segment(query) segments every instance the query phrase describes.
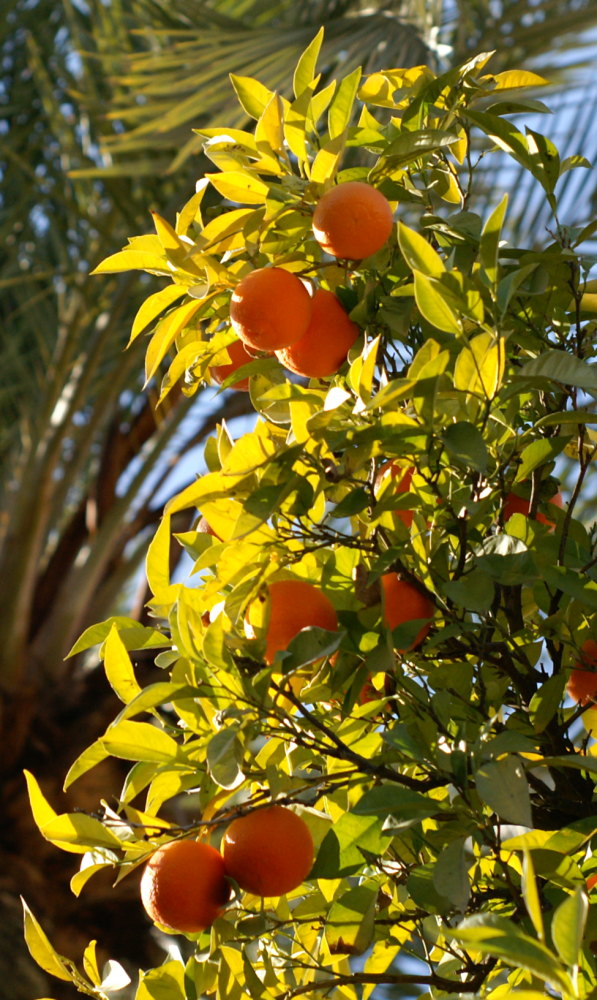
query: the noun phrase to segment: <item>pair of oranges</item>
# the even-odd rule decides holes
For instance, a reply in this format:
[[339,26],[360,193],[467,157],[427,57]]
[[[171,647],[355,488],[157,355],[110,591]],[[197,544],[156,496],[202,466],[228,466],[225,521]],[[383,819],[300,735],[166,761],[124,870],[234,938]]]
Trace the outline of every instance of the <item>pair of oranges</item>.
[[204,842],[186,839],[169,842],[158,848],[147,863],[141,879],[141,899],[147,913],[154,922],[168,929],[182,933],[197,933],[209,927],[222,911],[229,899],[232,879],[243,890],[264,897],[280,896],[297,888],[307,877],[313,864],[314,848],[310,830],[304,820],[290,809],[276,804],[262,809],[256,809],[234,820],[227,829],[223,841],[222,852]]
[[[211,367],[211,377],[220,384],[238,368],[254,359],[251,351],[274,353],[283,365],[292,372],[310,378],[326,377],[337,372],[345,361],[348,351],[360,334],[359,327],[352,321],[335,295],[330,291],[318,289],[311,295],[308,286],[295,274],[280,267],[266,267],[251,272],[239,282],[233,293],[230,310],[231,324],[239,339],[228,346],[230,364]],[[351,181],[339,185],[326,193],[316,207],[313,219],[313,234],[324,251],[340,259],[360,260],[379,250],[389,238],[393,225],[392,207],[382,193],[365,182]],[[233,385],[237,389],[248,390],[248,380],[242,379]]]
[[[266,629],[266,639],[265,662],[271,665],[277,652],[287,649],[290,642],[302,629],[312,626],[336,632],[338,628],[337,616],[333,605],[325,593],[313,584],[299,580],[281,580],[268,584],[269,616]],[[418,587],[391,572],[381,576],[384,623],[392,630],[408,622],[418,619],[430,619],[433,615],[433,603]],[[418,647],[429,631],[430,625],[426,623],[419,631],[410,649]],[[250,609],[246,628],[250,637],[254,637]]]

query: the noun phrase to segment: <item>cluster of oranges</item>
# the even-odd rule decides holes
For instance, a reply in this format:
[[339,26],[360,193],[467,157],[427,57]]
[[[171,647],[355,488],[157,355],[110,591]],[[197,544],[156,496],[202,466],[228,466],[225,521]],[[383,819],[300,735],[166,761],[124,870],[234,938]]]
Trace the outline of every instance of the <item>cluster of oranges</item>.
[[[276,897],[298,888],[307,877],[313,864],[314,850],[312,836],[306,822],[288,807],[273,805],[246,813],[232,821],[225,831],[221,852],[206,842],[186,839],[168,842],[158,848],[147,863],[141,879],[141,900],[150,918],[160,926],[181,933],[198,933],[211,925],[229,901],[232,881],[245,891],[263,897]],[[268,584],[269,613],[266,631],[265,662],[272,664],[277,653],[286,649],[291,640],[304,628],[311,626],[337,632],[338,620],[332,601],[320,588],[303,580],[287,579]],[[433,604],[419,589],[392,572],[381,576],[384,621],[391,630],[413,619],[431,619]],[[428,622],[422,626],[410,648],[420,646],[430,627]],[[250,608],[246,624],[248,635],[252,632]]]
[[264,897],[278,897],[299,887],[308,875],[313,864],[314,848],[309,828],[303,819],[290,809],[279,805],[271,805],[262,809],[256,809],[232,821],[225,832],[221,853],[214,847],[204,842],[186,839],[169,842],[159,847],[146,864],[141,880],[141,898],[146,911],[153,921],[164,928],[181,933],[197,933],[209,927],[220,914],[230,898],[232,881],[247,892]]
[[[315,290],[290,270],[273,266],[254,270],[242,279],[233,291],[230,309],[230,323],[239,339],[227,347],[230,363],[211,367],[210,375],[219,385],[236,370],[254,359],[253,352],[274,355],[290,372],[310,378],[323,378],[336,373],[345,362],[349,350],[360,335],[360,331],[333,292],[320,288]],[[351,181],[336,186],[323,195],[314,212],[313,231],[315,238],[325,252],[339,259],[358,260],[371,256],[387,242],[393,227],[392,208],[383,194],[365,182]],[[248,379],[241,378],[232,385],[236,390],[248,390]]]

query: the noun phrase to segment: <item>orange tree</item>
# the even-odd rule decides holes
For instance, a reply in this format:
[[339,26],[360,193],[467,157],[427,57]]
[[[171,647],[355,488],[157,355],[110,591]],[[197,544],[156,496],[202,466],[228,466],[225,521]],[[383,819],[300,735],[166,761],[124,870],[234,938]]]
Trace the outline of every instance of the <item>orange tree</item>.
[[[597,634],[597,580],[593,533],[574,516],[594,455],[594,322],[586,245],[597,223],[565,228],[558,217],[556,184],[563,171],[588,165],[580,155],[561,162],[553,142],[507,116],[544,107],[523,90],[546,82],[526,71],[491,74],[484,55],[437,78],[427,67],[350,76],[317,89],[318,35],[297,64],[291,101],[249,78],[232,78],[242,107],[257,122],[253,131],[214,129],[202,133],[213,167],[173,225],[154,214],[156,235],[136,237],[97,270],[143,269],[156,276],[156,287],[137,315],[133,335],[148,332],[146,378],[161,380],[161,399],[177,384],[189,395],[220,365],[233,365],[222,385],[248,382],[257,423],[236,441],[223,423],[204,449],[207,472],[169,503],[146,560],[154,627],[117,617],[87,630],[74,650],[99,647],[108,680],[124,704],[118,718],[71,766],[67,786],[109,755],[132,763],[119,800],[101,804],[95,814],[57,814],[28,774],[32,811],[42,834],[59,848],[84,856],[72,886],[77,895],[95,873],[109,868],[121,880],[171,841],[198,839],[224,853],[209,928],[181,938],[162,966],[141,973],[136,1000],[310,996],[365,1000],[380,986],[391,996],[595,997],[597,920],[590,906],[593,838],[597,831],[590,729],[565,688],[572,670],[595,668],[580,652]],[[250,322],[292,327],[294,341],[309,322],[310,299],[321,290],[331,293],[359,332],[331,374],[309,380],[289,373],[276,357],[250,345],[240,368],[228,354],[248,275],[274,267],[294,276],[292,303],[265,293]],[[388,201],[394,219],[371,257],[336,258],[324,249],[313,215],[325,192],[354,180],[372,186]],[[553,211],[553,227],[526,249],[507,242],[507,196],[482,217],[473,211],[479,163],[505,151],[533,176]],[[80,968],[56,953],[33,914],[26,908],[26,941],[40,965],[90,996],[105,997],[127,977],[90,944]],[[266,827],[270,808],[291,810],[306,826],[305,859],[285,896],[263,896],[239,888],[253,869],[271,873],[273,863],[295,867],[295,846],[283,823]],[[237,881],[226,867],[226,830],[263,811],[258,837]],[[176,860],[167,890],[186,913],[185,892],[203,879]],[[145,685],[134,653],[152,647],[163,679]],[[188,580],[170,578],[170,547],[183,545],[193,565]],[[172,536],[171,518],[196,508],[196,529]],[[209,184],[222,196],[219,209],[202,218],[202,197]],[[562,505],[553,503],[564,456],[572,466]],[[336,331],[332,320],[319,327],[313,350]],[[510,514],[504,507],[512,493],[526,501]]]

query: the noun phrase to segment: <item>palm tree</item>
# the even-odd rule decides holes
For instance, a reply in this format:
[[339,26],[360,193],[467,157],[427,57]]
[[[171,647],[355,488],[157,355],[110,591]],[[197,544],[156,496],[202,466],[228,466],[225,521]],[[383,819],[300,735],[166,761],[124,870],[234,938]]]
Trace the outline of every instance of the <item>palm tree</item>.
[[[21,769],[28,766],[41,775],[51,798],[59,798],[58,776],[94,734],[99,735],[114,713],[114,705],[91,662],[65,656],[82,629],[118,610],[129,615],[135,598],[124,589],[142,561],[177,467],[225,416],[230,421],[249,408],[243,393],[217,397],[210,390],[191,401],[180,394],[155,411],[155,387],[141,393],[142,347],[123,352],[135,312],[143,297],[143,284],[131,277],[99,279],[88,276],[94,264],[126,241],[127,234],[146,227],[151,202],[168,210],[193,183],[190,171],[167,183],[149,178],[109,178],[73,181],[67,171],[94,163],[102,123],[92,120],[80,102],[81,91],[100,106],[109,99],[100,62],[76,58],[74,49],[126,35],[117,8],[83,12],[68,2],[12,0],[0,27],[3,73],[0,100],[7,108],[2,120],[0,246],[0,337],[2,348],[0,375],[0,578],[2,582],[0,674],[2,805],[0,916],[5,932],[0,947],[0,994],[12,999],[42,994],[44,987],[28,959],[14,976],[15,951],[22,938],[17,894],[23,893],[55,927],[66,953],[75,953],[106,924],[115,939],[129,939],[137,961],[147,960],[131,932],[137,909],[100,886],[86,908],[88,926],[80,933],[81,917],[67,888],[76,860],[58,872],[59,859],[41,846],[30,825]],[[112,772],[105,787],[117,791],[121,776]],[[70,806],[84,806],[81,787]]]
[[[181,459],[207,436],[218,420],[240,417],[248,408],[244,395],[180,397],[154,412],[155,387],[140,395],[141,345],[123,353],[134,314],[144,295],[143,278],[89,278],[90,269],[134,233],[148,230],[150,206],[171,218],[203,169],[192,125],[243,124],[227,73],[259,76],[269,87],[290,90],[289,68],[323,23],[327,31],[322,63],[326,76],[364,64],[366,69],[429,62],[441,67],[498,42],[497,68],[530,63],[576,85],[584,53],[578,40],[597,20],[594,0],[579,0],[571,13],[567,0],[481,2],[413,0],[382,4],[337,0],[296,3],[291,0],[137,0],[127,5],[91,0],[5,0],[0,31],[2,74],[0,85],[0,264],[2,365],[0,369],[0,561],[2,637],[0,676],[3,829],[0,841],[3,864],[0,905],[4,929],[14,925],[15,893],[24,893],[63,953],[78,955],[90,937],[99,936],[115,956],[145,965],[151,945],[135,903],[100,884],[82,906],[68,892],[62,854],[44,849],[29,822],[21,774],[23,766],[35,771],[53,802],[59,802],[58,776],[114,715],[114,707],[92,660],[64,658],[80,630],[116,611],[131,613],[131,579],[142,558]],[[4,932],[0,949],[0,998],[29,998],[44,989],[32,964],[15,957],[20,932]],[[79,781],[68,808],[96,803],[97,793]],[[585,150],[591,134],[590,117],[578,117],[576,143]],[[101,773],[102,794],[119,791],[119,773]],[[570,56],[562,41],[567,30],[576,40]],[[565,119],[569,91],[562,90],[560,121]],[[51,985],[56,1000],[73,994]],[[593,197],[593,185],[585,178],[584,198]]]

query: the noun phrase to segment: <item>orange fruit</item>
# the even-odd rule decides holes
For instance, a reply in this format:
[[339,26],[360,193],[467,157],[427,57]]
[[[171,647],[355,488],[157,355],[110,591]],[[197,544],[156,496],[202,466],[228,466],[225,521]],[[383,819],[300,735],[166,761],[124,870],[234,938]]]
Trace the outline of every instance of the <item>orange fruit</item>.
[[394,223],[392,209],[388,201],[381,192],[367,183],[359,181],[347,181],[331,189],[323,195],[316,207],[312,222],[314,236],[324,251],[338,258],[358,260],[368,257],[381,248],[390,236]]
[[256,350],[271,352],[289,346],[303,336],[310,322],[312,305],[310,295],[305,285],[296,275],[281,268],[273,267],[254,270],[241,280],[232,293],[230,309],[230,320],[237,335],[245,344]]
[[[226,346],[231,362],[209,367],[209,373],[212,380],[221,385],[227,377],[231,375],[239,368],[255,360],[253,356],[248,353],[243,342],[239,339]],[[230,387],[239,391],[249,391],[249,378],[245,377],[233,383]]]
[[586,885],[587,891],[590,891],[597,883],[597,871],[587,878]]
[[572,669],[567,686],[567,692],[572,699],[580,705],[587,705],[597,701],[597,641],[589,639],[582,644],[580,652],[580,658]]
[[[433,616],[434,607],[430,599],[415,586],[407,581],[401,580],[396,573],[388,573],[381,577],[383,612],[383,618],[387,626],[392,630],[412,620],[429,618]],[[414,641],[408,649],[397,649],[402,653],[418,648],[428,633],[430,628],[429,622],[421,628]]]
[[223,859],[220,853],[210,845],[192,840],[181,840],[167,843],[159,847],[146,864],[141,880],[140,889],[143,906],[151,919],[162,926],[181,933],[197,933],[209,927],[220,913],[230,895]]
[[279,896],[295,889],[307,878],[313,864],[314,848],[310,831],[303,819],[291,810],[281,806],[274,805],[260,810],[255,810],[233,821],[225,832],[222,852],[227,875],[236,881],[240,888],[259,896]]
[[346,360],[347,352],[360,335],[360,329],[350,318],[334,294],[324,289],[318,289],[312,298],[312,311],[310,323],[304,335],[293,344],[276,352],[276,356],[284,366],[294,373],[312,378],[322,378],[336,373]]
[[[507,496],[504,504],[503,513],[505,522],[516,513],[520,513],[525,516],[529,516],[530,504],[530,499],[525,498],[511,491]],[[555,524],[545,514],[538,510],[536,516],[536,520],[553,528]],[[561,508],[563,505],[562,493],[558,492],[545,503],[554,505]]]
[[[327,596],[313,584],[299,580],[281,580],[268,584],[270,606],[266,632],[266,641],[265,662],[269,664],[273,663],[276,653],[287,649],[290,642],[304,627],[315,626],[331,631],[337,631],[338,623],[335,609]],[[246,630],[249,637],[254,638],[255,615],[251,616],[250,607],[246,623]]]
[[[404,467],[392,461],[388,461],[381,466],[375,478],[375,489],[379,489],[384,478],[388,475],[395,481],[393,487],[396,493],[409,493],[415,468],[413,467]],[[396,510],[394,513],[404,524],[409,529],[414,519],[414,510]]]

